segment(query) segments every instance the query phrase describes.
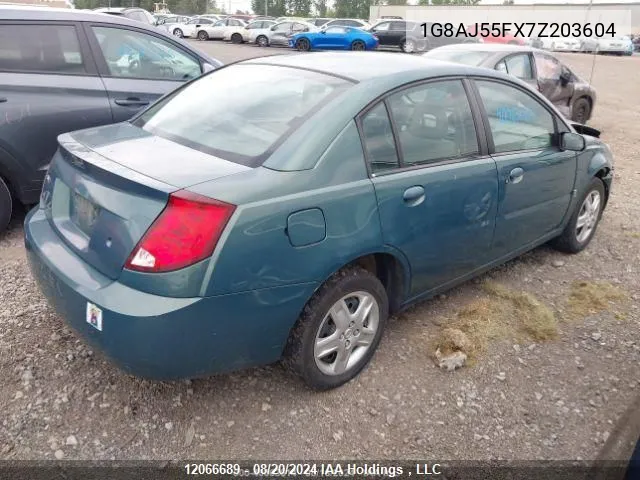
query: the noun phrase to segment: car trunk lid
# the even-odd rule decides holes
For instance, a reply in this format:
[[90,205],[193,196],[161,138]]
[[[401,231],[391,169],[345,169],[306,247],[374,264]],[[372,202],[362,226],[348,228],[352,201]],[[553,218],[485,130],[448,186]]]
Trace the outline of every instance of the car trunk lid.
[[171,193],[199,183],[248,170],[250,168],[199,152],[152,135],[128,124],[118,124],[59,136],[59,148],[54,157],[44,184],[41,200],[50,223],[56,232],[75,253],[101,273],[113,279],[118,278],[128,257],[144,234],[165,207]]

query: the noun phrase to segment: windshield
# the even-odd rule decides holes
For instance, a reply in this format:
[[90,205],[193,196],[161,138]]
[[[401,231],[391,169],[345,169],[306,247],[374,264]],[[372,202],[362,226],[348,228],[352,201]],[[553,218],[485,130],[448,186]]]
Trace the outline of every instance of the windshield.
[[300,125],[305,121],[323,104],[352,86],[350,82],[333,76],[293,68],[262,65],[244,65],[240,64],[224,68],[207,75],[166,97],[134,120],[134,124],[156,135],[184,145],[234,162],[253,167],[261,165],[276,148]]
[[441,50],[433,50],[424,55],[425,57],[440,60],[453,62],[473,66],[478,66],[492,54],[490,52],[474,51]]

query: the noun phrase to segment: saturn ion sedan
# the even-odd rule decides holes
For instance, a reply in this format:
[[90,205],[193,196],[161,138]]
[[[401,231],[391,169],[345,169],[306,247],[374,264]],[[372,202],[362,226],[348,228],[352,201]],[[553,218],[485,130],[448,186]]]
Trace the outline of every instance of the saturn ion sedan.
[[563,252],[579,253],[592,240],[612,186],[612,154],[593,129],[569,124],[550,102],[518,79],[486,69],[389,53],[344,52],[258,58],[223,67],[170,93],[130,121],[61,135],[38,205],[25,219],[26,246],[32,271],[49,302],[81,335],[127,371],[143,377],[163,379],[203,376],[281,360],[317,390],[337,387],[357,375],[373,357],[390,315],[549,241]]

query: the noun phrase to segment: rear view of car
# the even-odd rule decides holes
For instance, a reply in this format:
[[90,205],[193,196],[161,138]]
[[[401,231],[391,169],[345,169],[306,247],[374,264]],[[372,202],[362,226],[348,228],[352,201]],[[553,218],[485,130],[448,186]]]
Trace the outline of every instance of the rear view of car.
[[[133,121],[62,135],[45,181],[39,205],[25,219],[25,240],[32,271],[45,295],[63,317],[92,344],[100,348],[126,370],[142,376],[156,378],[193,377],[277,360],[291,325],[282,319],[296,318],[312,285],[262,290],[263,274],[241,273],[250,283],[238,283],[224,265],[237,264],[239,252],[245,263],[258,252],[244,241],[227,243],[228,236],[247,233],[242,225],[255,214],[247,206],[261,197],[257,190],[238,186],[284,184],[290,176],[259,166],[318,106],[343,93],[352,83],[344,79],[291,68],[242,65],[223,69],[169,95]],[[292,227],[304,234],[304,227]]]

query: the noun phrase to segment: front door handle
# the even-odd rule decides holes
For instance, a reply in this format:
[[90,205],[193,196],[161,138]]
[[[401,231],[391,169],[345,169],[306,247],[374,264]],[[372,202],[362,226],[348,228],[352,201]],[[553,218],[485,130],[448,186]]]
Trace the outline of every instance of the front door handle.
[[522,168],[518,167],[513,169],[512,169],[508,176],[507,175],[506,183],[510,183],[515,184],[520,183],[522,180],[524,175],[524,171]]
[[149,104],[151,102],[135,97],[129,97],[125,99],[117,99],[113,102],[121,106],[136,107],[145,106]]
[[405,190],[403,196],[403,200],[407,206],[413,207],[418,205],[422,203],[425,199],[425,189],[421,186],[414,186]]

